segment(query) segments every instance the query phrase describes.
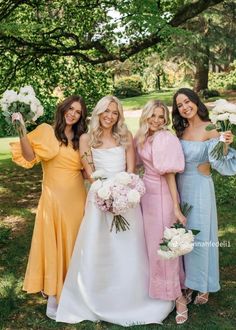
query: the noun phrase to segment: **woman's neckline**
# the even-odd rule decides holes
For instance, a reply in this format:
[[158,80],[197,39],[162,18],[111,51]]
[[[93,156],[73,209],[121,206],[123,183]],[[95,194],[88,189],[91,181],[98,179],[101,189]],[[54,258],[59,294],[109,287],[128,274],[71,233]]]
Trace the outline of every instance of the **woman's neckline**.
[[98,150],[110,150],[115,148],[119,148],[123,146],[113,146],[115,147],[103,148],[95,148],[91,147],[91,149]]

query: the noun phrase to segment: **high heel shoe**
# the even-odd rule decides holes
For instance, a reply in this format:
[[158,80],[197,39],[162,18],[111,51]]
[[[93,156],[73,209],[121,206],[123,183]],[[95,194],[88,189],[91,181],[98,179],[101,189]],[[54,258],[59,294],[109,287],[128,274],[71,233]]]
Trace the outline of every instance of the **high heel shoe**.
[[192,300],[193,290],[189,289],[186,289],[184,294],[185,300],[186,298],[186,303],[187,305],[192,302]]
[[[177,324],[182,324],[186,322],[188,318],[188,310],[186,300],[184,296],[181,296],[176,299],[176,315],[175,319]],[[181,305],[186,307],[187,308],[183,311],[181,312],[180,313],[177,309],[178,305]],[[185,300],[185,304],[182,300],[181,302],[181,298]]]
[[204,293],[202,293],[198,292],[198,293],[194,300],[194,304],[197,305],[202,305],[207,303],[208,302],[209,294],[208,292]]

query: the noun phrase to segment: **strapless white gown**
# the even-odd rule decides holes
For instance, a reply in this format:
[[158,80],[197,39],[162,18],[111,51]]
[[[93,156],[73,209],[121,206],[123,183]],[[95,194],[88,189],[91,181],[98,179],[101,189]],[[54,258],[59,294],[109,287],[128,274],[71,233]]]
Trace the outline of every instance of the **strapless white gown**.
[[[84,320],[97,321],[102,320],[124,326],[136,324],[161,323],[173,309],[174,302],[152,299],[148,295],[148,264],[141,211],[139,206],[128,211],[124,216],[130,224],[130,230],[123,232],[110,232],[110,227],[113,216],[109,213],[103,213],[97,208],[92,191],[89,191],[87,199],[85,213],[76,242],[70,265],[62,292],[57,311],[56,321],[70,323],[77,323]],[[122,146],[106,149],[92,149],[93,158],[96,169],[104,169],[109,177],[125,169],[125,151]]]

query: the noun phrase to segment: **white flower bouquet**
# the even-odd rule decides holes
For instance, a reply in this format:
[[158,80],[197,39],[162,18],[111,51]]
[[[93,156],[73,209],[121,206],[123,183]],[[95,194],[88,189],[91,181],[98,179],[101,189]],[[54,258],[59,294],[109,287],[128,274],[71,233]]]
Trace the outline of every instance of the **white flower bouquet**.
[[[20,89],[19,94],[13,90],[6,90],[3,95],[2,99],[0,101],[0,105],[2,109],[4,118],[8,124],[12,123],[11,117],[13,113],[17,112],[21,113],[26,123],[31,123],[36,121],[39,117],[43,115],[44,111],[43,112],[43,107],[38,99],[35,95],[34,89],[30,86],[25,86]],[[18,130],[20,135],[22,135],[22,128],[20,123],[17,119],[15,122],[16,127]]]
[[[206,127],[206,130],[218,129],[216,130],[220,132],[231,131],[235,136],[236,134],[236,104],[233,104],[224,99],[220,99],[216,101],[215,100],[215,105],[212,111],[210,116],[212,123]],[[221,134],[219,142],[216,145],[211,152],[211,155],[216,159],[222,159],[224,155],[225,141],[223,135]]]
[[[138,177],[140,176],[130,173],[124,172],[120,172],[110,179],[104,180],[99,178],[91,185],[91,189],[95,192],[95,200],[98,208],[104,212],[110,212],[114,215],[113,220],[111,224],[110,231],[112,231],[115,227],[116,233],[119,231],[124,231],[128,230],[130,225],[123,215],[128,209],[136,207],[139,204],[141,196],[145,193],[145,187],[143,181]],[[100,177],[101,177],[101,173],[98,173]],[[105,173],[102,173],[103,178]],[[94,176],[96,177],[95,172]]]
[[[164,259],[172,259],[188,253],[192,251],[194,246],[194,236],[200,232],[199,230],[187,230],[183,224],[176,222],[169,228],[166,227],[164,231],[164,236],[160,244],[160,248],[157,252],[159,256],[160,256]],[[190,206],[186,203],[183,203],[182,209],[182,213],[186,216],[188,215],[192,208],[192,206]]]

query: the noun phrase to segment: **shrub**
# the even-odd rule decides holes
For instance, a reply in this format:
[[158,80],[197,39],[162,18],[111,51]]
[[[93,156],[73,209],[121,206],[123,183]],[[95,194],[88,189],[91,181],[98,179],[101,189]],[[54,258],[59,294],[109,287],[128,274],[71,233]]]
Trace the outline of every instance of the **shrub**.
[[231,90],[235,91],[236,89],[236,83],[234,84],[227,84],[226,86],[226,90]]
[[200,95],[206,99],[207,99],[211,97],[215,97],[220,95],[218,91],[214,89],[206,89],[201,91]]
[[142,82],[140,77],[138,76],[129,76],[131,77],[120,78],[116,83],[114,87],[114,95],[121,98],[136,96],[141,95],[142,93]]

